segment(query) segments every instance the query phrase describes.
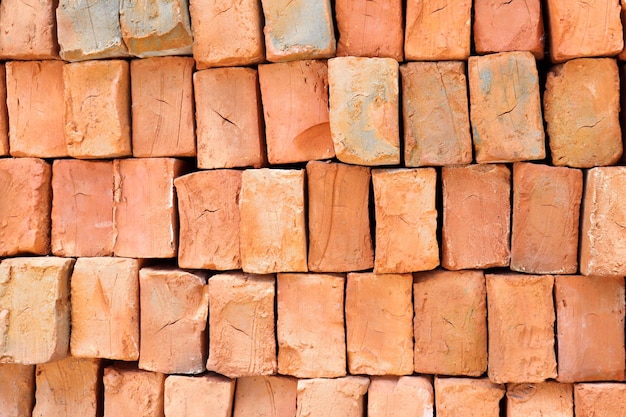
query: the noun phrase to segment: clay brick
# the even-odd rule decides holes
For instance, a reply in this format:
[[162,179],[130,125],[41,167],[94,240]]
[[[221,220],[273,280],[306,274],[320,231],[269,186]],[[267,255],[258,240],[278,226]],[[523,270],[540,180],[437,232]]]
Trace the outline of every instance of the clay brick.
[[194,124],[194,104],[192,76],[194,61],[189,57],[163,57],[134,60],[130,62],[132,108],[132,148],[133,156],[138,157],[196,156],[196,150]]
[[547,382],[536,384],[511,384],[507,385],[506,401],[507,417],[542,417],[546,416],[561,417],[574,417],[573,402],[573,386],[570,384],[565,384],[554,382]]
[[178,201],[180,228],[180,239],[178,254],[178,265],[182,268],[221,270],[232,270],[241,268],[240,248],[240,217],[238,203],[241,186],[241,171],[235,170],[213,170],[193,173],[174,179]]
[[487,370],[487,312],[485,278],[482,271],[452,271],[438,270],[430,272],[415,274],[413,287],[415,316],[413,325],[415,345],[414,360],[416,372],[426,374],[480,376]]
[[99,402],[101,391],[100,379],[102,375],[102,363],[100,359],[82,359],[69,357],[59,361],[42,364],[38,364],[36,368],[36,391],[35,406],[33,412],[33,417],[59,416],[74,417],[97,417],[103,407]]
[[296,413],[297,380],[293,378],[278,376],[255,376],[251,377],[245,377],[237,379],[233,417],[263,417],[267,416],[280,417],[294,417]]
[[278,373],[285,375],[291,375],[301,378],[338,377],[346,375],[346,351],[344,309],[344,293],[345,277],[337,275],[309,274],[277,274],[277,330],[278,352]]
[[0,187],[5,195],[12,198],[0,198],[0,256],[5,257],[28,253],[44,255],[49,252],[50,243],[51,177],[51,166],[43,160],[30,158],[8,159],[0,159]]
[[376,224],[376,255],[374,267],[375,273],[406,273],[414,271],[431,270],[439,265],[439,249],[437,239],[437,213],[435,205],[437,173],[433,168],[419,169],[373,170],[372,177],[374,192]]
[[115,190],[114,199],[114,221],[117,233],[114,249],[115,256],[139,258],[167,258],[176,257],[178,240],[178,217],[173,180],[182,174],[184,167],[184,161],[171,158],[146,158],[144,159],[126,159],[114,161]]
[[264,65],[260,65],[258,71],[263,104],[264,119],[266,128],[267,156],[270,164],[279,164],[333,158],[335,154],[329,124],[328,95],[328,70],[326,61],[308,60]]
[[406,166],[469,164],[472,160],[472,142],[470,134],[468,96],[464,62],[410,62],[399,67],[402,81],[402,110],[404,129],[404,157]]
[[208,415],[216,417],[231,417],[235,385],[235,381],[218,375],[207,375],[195,377],[171,375],[165,379],[164,394],[164,409],[165,417],[203,417]]
[[256,70],[249,68],[224,68],[196,72],[193,77],[194,83],[197,132],[197,147],[198,167],[206,169],[242,167],[252,166],[258,168],[263,164],[265,158],[262,122],[261,101]]
[[381,2],[372,2],[368,0],[340,0],[335,2],[335,15],[339,36],[337,47],[337,56],[389,57],[399,61],[403,61],[404,28],[403,23],[403,5],[401,0],[396,0]]
[[497,417],[501,415],[499,403],[505,393],[505,389],[504,385],[496,384],[491,382],[485,378],[480,379],[460,378],[447,378],[435,377],[434,385],[435,391],[435,407],[437,411],[437,417],[452,417],[462,415],[468,417]]
[[69,276],[75,260],[53,257],[22,258],[4,259],[0,264],[0,363],[37,364],[64,358],[68,353],[70,321]]
[[264,274],[275,272],[307,272],[307,250],[304,199],[304,170],[279,170],[261,169],[244,171],[242,175],[242,186],[239,202],[241,219],[240,230],[240,247],[243,272]]
[[81,258],[76,260],[71,279],[71,307],[72,329],[70,341],[71,354],[76,357],[93,357],[129,361],[136,361],[139,355],[139,270],[142,264],[141,260],[107,257]]
[[164,0],[155,2],[142,0],[125,0],[120,2],[120,27],[123,40],[128,49],[129,53],[139,57],[174,55],[184,55],[191,54],[193,41],[187,0]]
[[444,167],[442,171],[443,201],[442,258],[442,266],[451,270],[488,268],[509,265],[510,251],[509,245],[510,225],[510,171],[505,165],[470,165],[455,167]]
[[621,10],[619,1],[611,0],[598,1],[590,3],[573,2],[566,0],[548,0],[546,4],[547,8],[550,38],[550,54],[553,62],[562,62],[573,58],[599,56],[609,56],[617,54],[622,50],[624,45],[620,15]]
[[419,377],[405,376],[403,377],[373,377],[371,379],[368,391],[368,417],[422,416],[427,417],[433,417],[434,397],[432,383],[427,377]]
[[412,276],[408,274],[349,273],[347,278],[345,306],[347,341],[348,367],[351,374],[387,375],[404,375],[413,373],[413,335]]
[[195,374],[203,372],[205,368],[207,344],[206,331],[209,295],[205,276],[171,268],[146,267],[141,269],[139,273],[140,295],[140,305],[141,341],[138,368],[162,373]]
[[308,266],[310,271],[323,272],[345,272],[372,268],[374,256],[370,229],[369,212],[370,169],[364,167],[314,161],[307,164],[308,195],[308,220],[309,245]]
[[0,156],[4,156],[9,155],[9,142],[8,131],[9,127],[8,112],[6,101],[7,96],[6,75],[5,63],[0,63]]
[[64,130],[64,105],[63,68],[65,64],[61,61],[29,61],[21,62],[15,61],[6,63],[6,79],[10,152],[12,156],[51,158],[68,156]]
[[521,162],[513,165],[513,193],[511,259],[511,269],[516,271],[537,274],[553,273],[558,274],[569,274],[577,272],[578,235],[580,206],[582,194],[582,171],[574,169]]
[[131,155],[130,122],[130,88],[129,65],[127,61],[119,60],[105,60],[74,63],[63,66],[65,95],[65,134],[69,155],[76,158],[111,158]]
[[57,1],[51,0],[37,0],[29,2],[17,0],[3,0],[0,6],[0,26],[2,30],[0,34],[0,58],[5,59],[24,59],[29,60],[58,58],[59,47],[57,43],[55,12]]
[[620,383],[587,383],[585,384],[578,384],[574,385],[574,400],[575,416],[580,417],[613,416],[624,417],[626,414],[624,410],[626,409],[626,384]]
[[474,5],[474,16],[473,35],[476,51],[480,54],[496,52],[519,51],[529,51],[538,59],[542,59],[544,55],[544,32],[543,19],[540,0],[522,1],[513,1],[509,3],[503,3],[493,0],[475,0]]
[[112,256],[115,234],[113,223],[113,163],[109,161],[86,161],[67,159],[54,161],[52,169],[52,209],[51,214],[52,220],[51,239],[52,253],[57,256]]
[[104,386],[104,417],[132,416],[153,417],[164,417],[164,382],[165,378],[163,374],[134,369],[131,364],[119,364],[105,368],[103,380]]
[[5,417],[30,417],[34,402],[35,380],[35,366],[31,365],[5,364],[0,364],[0,379],[1,383],[0,394],[0,416]]
[[555,340],[554,329],[555,316],[552,295],[554,277],[550,275],[533,275],[511,274],[506,275],[486,274],[488,305],[489,358],[488,371],[489,379],[496,383],[519,383],[524,382],[537,383],[557,376],[556,361],[554,347]]
[[619,79],[618,68],[615,60],[607,58],[603,59],[576,59],[554,67],[548,72],[544,97],[544,110],[553,164],[586,168],[597,166],[614,164],[620,159],[623,149],[619,119]]
[[275,296],[275,278],[271,275],[255,275],[238,273],[213,275],[208,281],[210,313],[209,320],[209,356],[206,368],[234,379],[243,376],[275,374],[277,368],[275,338],[274,302]]
[[298,381],[297,388],[297,417],[362,417],[366,408],[364,398],[370,382],[368,378],[359,376],[349,376],[347,377],[332,379],[303,379]]
[[450,4],[436,0],[407,0],[406,9],[406,25],[404,45],[405,59],[410,61],[437,60],[465,60],[470,54],[471,14],[472,0],[463,0]]
[[476,159],[478,163],[512,162],[516,161],[545,159],[545,138],[541,113],[541,101],[539,92],[538,73],[534,56],[529,52],[504,52],[485,56],[470,57],[468,61],[470,104],[470,115]]
[[387,58],[340,57],[329,60],[330,116],[330,127],[337,159],[347,163],[365,165],[387,165],[400,163],[398,99],[399,88],[398,83],[399,69],[397,61]]
[[558,360],[558,381],[568,382],[624,380],[626,355],[624,343],[624,313],[625,309],[624,298],[625,293],[623,277],[568,276],[562,275],[556,277],[554,295],[557,316]]

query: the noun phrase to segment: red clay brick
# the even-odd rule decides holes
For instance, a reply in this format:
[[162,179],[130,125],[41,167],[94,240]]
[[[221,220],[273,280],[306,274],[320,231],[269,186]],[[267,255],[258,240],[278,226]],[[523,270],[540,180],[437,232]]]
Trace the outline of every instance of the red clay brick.
[[403,377],[372,377],[370,383],[368,391],[368,417],[422,416],[427,417],[433,417],[434,395],[432,383],[429,378],[416,376],[405,376]]
[[302,379],[298,381],[297,388],[297,417],[315,417],[319,416],[334,417],[359,417],[363,416],[366,408],[364,398],[369,386],[369,379],[361,376],[350,376],[346,377],[333,379]]
[[235,381],[218,375],[205,374],[205,375],[195,377],[171,375],[165,379],[164,394],[164,411],[166,417],[203,417],[209,415],[213,417],[231,417],[235,385]]
[[435,407],[437,411],[437,417],[454,417],[458,416],[479,417],[497,417],[501,415],[499,403],[505,393],[505,389],[504,385],[496,384],[491,382],[485,378],[478,379],[462,378],[447,378],[435,377],[434,385],[435,389]]
[[520,384],[511,384],[507,385],[506,401],[507,417],[542,417],[546,416],[561,417],[574,417],[573,402],[573,385],[560,383],[550,381],[545,383],[533,384],[524,383]]
[[2,381],[2,386],[0,389],[0,412],[3,417],[30,417],[34,403],[35,381],[35,365],[0,364],[0,381]]
[[574,385],[574,407],[576,417],[586,417],[607,416],[624,417],[626,413],[626,384],[620,383],[585,383]]
[[0,26],[2,30],[0,34],[0,58],[5,59],[33,60],[40,59],[53,59],[58,58],[59,47],[57,43],[55,13],[58,1],[50,0],[37,0],[29,2],[17,0],[3,0],[0,9]]
[[6,101],[7,96],[6,75],[5,63],[0,63],[0,156],[4,156],[9,155],[9,141],[8,132],[9,128],[8,111]]
[[293,378],[278,376],[253,376],[251,377],[243,377],[237,379],[233,417],[263,417],[267,416],[278,417],[294,417],[296,414],[296,401],[297,380]]
[[104,417],[134,416],[151,417],[164,417],[164,382],[165,378],[163,374],[134,369],[131,364],[122,363],[104,368]]

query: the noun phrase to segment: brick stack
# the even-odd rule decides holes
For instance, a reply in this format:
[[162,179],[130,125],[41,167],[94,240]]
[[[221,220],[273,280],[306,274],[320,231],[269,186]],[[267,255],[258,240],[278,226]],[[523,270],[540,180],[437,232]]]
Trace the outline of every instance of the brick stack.
[[1,0],[0,15],[0,416],[71,416],[378,417],[408,415],[441,416],[626,416],[625,284],[626,266],[626,179],[620,121],[620,59],[625,59],[622,22],[626,13],[615,0],[588,2],[459,0],[455,5],[433,0],[322,0],[158,1]]

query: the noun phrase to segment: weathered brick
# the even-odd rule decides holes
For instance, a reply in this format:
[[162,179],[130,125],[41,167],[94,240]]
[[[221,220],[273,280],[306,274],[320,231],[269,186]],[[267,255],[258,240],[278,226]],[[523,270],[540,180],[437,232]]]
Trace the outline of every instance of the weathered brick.
[[506,401],[507,417],[543,417],[547,415],[555,417],[574,417],[573,402],[573,386],[570,384],[566,384],[549,381],[549,382],[534,384],[527,383],[507,385]]
[[0,58],[5,59],[33,60],[40,59],[53,59],[58,58],[59,47],[57,43],[57,38],[55,16],[56,0],[36,0],[27,2],[18,0],[3,0],[0,6],[0,26],[2,30],[0,34]]
[[0,156],[4,156],[9,155],[9,141],[8,132],[9,128],[8,111],[6,101],[7,101],[6,70],[4,63],[0,63]]
[[422,416],[425,417],[433,417],[434,395],[432,383],[429,378],[417,376],[404,376],[402,377],[372,377],[370,383],[368,391],[368,408],[367,413],[368,417]]
[[262,417],[266,416],[285,417],[294,417],[296,413],[297,380],[293,378],[280,376],[254,376],[250,377],[243,377],[237,379],[233,417]]
[[3,417],[30,417],[34,403],[35,381],[35,365],[0,364],[0,381],[2,382],[0,390],[0,415]]
[[165,417],[203,417],[209,415],[215,417],[231,417],[235,387],[235,381],[218,375],[207,374],[193,377],[188,376],[170,375],[165,379],[164,392],[164,411]]
[[505,393],[505,385],[495,384],[484,378],[479,379],[461,378],[449,378],[435,377],[434,385],[435,389],[435,407],[437,411],[437,417],[452,417],[461,415],[471,417],[497,417],[501,415],[499,403]]
[[574,385],[574,407],[576,417],[585,417],[608,416],[624,417],[626,414],[626,384],[620,383],[584,383]]
[[366,408],[364,398],[370,382],[368,378],[360,376],[349,376],[347,377],[332,379],[304,379],[298,380],[297,389],[297,417],[359,417],[363,416]]
[[163,374],[135,369],[131,364],[120,363],[104,369],[103,381],[104,385],[104,417],[137,416],[164,417],[164,382],[165,378]]

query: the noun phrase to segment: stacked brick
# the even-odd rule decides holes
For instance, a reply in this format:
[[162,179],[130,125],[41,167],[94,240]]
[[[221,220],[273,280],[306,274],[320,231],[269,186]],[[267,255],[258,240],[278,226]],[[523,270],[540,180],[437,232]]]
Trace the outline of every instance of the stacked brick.
[[591,2],[462,0],[453,5],[433,0],[323,0],[159,1],[3,0],[0,6],[0,416],[308,416],[377,417],[402,415],[447,416],[626,416],[625,284],[626,266],[626,184],[620,111],[620,66],[624,57],[623,9],[616,0]]

